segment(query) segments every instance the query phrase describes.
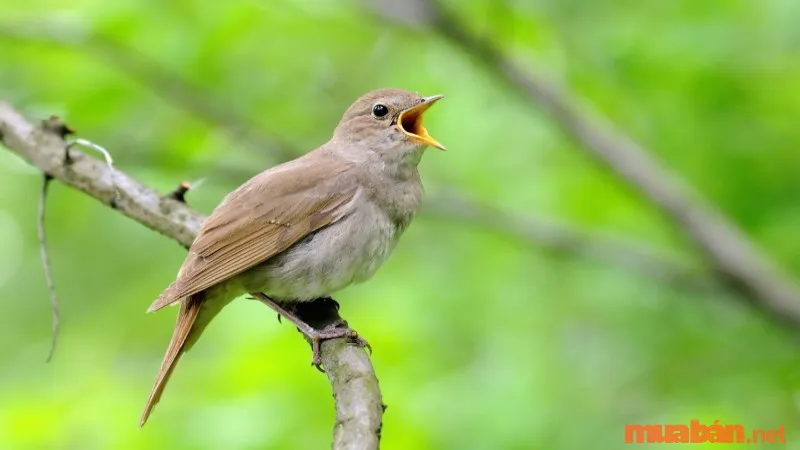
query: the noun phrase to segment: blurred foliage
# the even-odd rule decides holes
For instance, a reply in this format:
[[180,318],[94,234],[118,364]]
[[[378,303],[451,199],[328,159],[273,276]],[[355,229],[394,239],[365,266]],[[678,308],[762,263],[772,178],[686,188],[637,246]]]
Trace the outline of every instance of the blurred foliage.
[[[447,96],[427,117],[428,130],[451,150],[427,153],[420,168],[429,194],[455,188],[476,200],[512,211],[561,218],[590,229],[631,237],[694,259],[700,257],[653,206],[574,146],[535,105],[525,103],[490,72],[430,30],[385,23],[361,4],[324,0],[225,1],[221,2],[135,0],[31,0],[0,3],[0,28],[22,27],[27,39],[0,33],[0,95],[34,119],[59,114],[84,137],[110,148],[119,168],[165,193],[182,180],[206,179],[187,199],[199,210],[209,212],[224,194],[255,173],[280,161],[276,149],[245,139],[236,127],[207,120],[210,107],[241,117],[297,154],[325,142],[349,102],[368,90],[388,86]],[[531,449],[622,448],[624,423],[688,423],[692,418],[770,428],[785,424],[791,448],[800,448],[798,397],[800,359],[795,334],[730,293],[686,291],[591,261],[549,255],[514,239],[456,221],[434,221],[421,216],[409,230],[392,258],[372,281],[337,294],[344,315],[375,347],[373,359],[388,407],[382,436],[385,449]],[[302,449],[329,447],[334,408],[326,378],[309,367],[310,350],[297,333],[263,306],[243,300],[232,303],[182,362],[148,425],[139,431],[137,421],[173,327],[174,312],[145,315],[145,308],[172,279],[184,256],[182,248],[77,192],[55,185],[48,206],[48,230],[55,282],[62,301],[63,336],[54,362],[45,364],[50,335],[50,312],[36,241],[36,200],[42,177],[7,152],[0,152],[0,361],[0,449],[127,449],[131,448]],[[697,188],[793,274],[800,274],[800,57],[800,2],[785,0],[594,0],[448,1],[466,26],[501,45],[509,56],[567,85]],[[183,79],[202,93],[199,105],[174,94],[181,88],[162,81],[152,87],[122,61],[124,54],[85,37],[93,33],[141,53],[151,65]],[[26,23],[43,20],[62,42],[39,41]]]

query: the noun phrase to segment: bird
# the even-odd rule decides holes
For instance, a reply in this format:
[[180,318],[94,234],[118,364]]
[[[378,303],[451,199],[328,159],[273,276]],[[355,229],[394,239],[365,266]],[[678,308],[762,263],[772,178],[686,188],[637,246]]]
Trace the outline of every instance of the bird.
[[140,427],[144,426],[182,355],[189,350],[221,309],[238,297],[249,294],[265,303],[294,324],[312,343],[312,363],[319,368],[321,363],[319,343],[326,339],[358,335],[349,328],[318,332],[281,306],[325,298],[349,285],[369,280],[389,257],[420,208],[424,191],[417,165],[428,147],[445,150],[444,146],[430,135],[423,125],[423,114],[444,95],[423,96],[403,89],[387,88],[365,93],[347,108],[326,143],[299,157],[259,173],[228,194],[203,222],[175,279],[148,308],[148,314],[170,305],[179,305],[177,321],[162,363],[140,419]]

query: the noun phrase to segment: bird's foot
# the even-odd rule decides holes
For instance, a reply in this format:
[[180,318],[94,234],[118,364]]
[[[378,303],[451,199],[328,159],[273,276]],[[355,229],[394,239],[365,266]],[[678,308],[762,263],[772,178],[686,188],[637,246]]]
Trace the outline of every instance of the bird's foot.
[[[321,330],[317,330],[302,319],[298,315],[293,309],[286,308],[263,293],[251,293],[253,299],[260,301],[278,313],[279,321],[282,316],[297,327],[298,331],[302,333],[308,340],[312,348],[312,365],[322,372],[321,349],[321,343],[327,340],[341,338],[346,338],[351,342],[359,346],[368,350],[371,355],[372,349],[369,343],[354,330],[346,326],[346,322],[338,318],[339,322],[335,328]],[[338,310],[338,303],[331,299],[324,299],[327,301],[332,301],[336,310]]]
[[312,328],[304,329],[298,326],[298,330],[305,335],[310,342],[312,347],[312,365],[322,372],[324,372],[321,366],[321,343],[327,340],[341,338],[346,338],[351,342],[359,346],[367,349],[371,355],[372,349],[369,343],[354,330],[350,328],[336,328],[329,330],[319,331]]

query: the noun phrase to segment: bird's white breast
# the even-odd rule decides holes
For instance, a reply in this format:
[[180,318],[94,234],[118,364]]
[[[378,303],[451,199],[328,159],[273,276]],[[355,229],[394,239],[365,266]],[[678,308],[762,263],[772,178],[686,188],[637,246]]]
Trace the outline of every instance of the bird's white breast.
[[388,258],[395,247],[401,231],[385,212],[374,203],[362,196],[357,199],[349,214],[333,224],[319,230],[300,241],[282,253],[243,274],[241,280],[249,292],[262,291],[278,300],[301,301],[324,297],[353,283],[358,283],[369,279]]

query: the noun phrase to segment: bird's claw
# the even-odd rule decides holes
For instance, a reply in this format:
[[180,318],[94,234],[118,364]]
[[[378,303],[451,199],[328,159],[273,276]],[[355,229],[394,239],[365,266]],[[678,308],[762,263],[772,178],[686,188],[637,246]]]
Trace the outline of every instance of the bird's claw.
[[311,365],[321,372],[326,372],[322,367],[321,352],[321,343],[324,341],[339,338],[346,338],[351,342],[369,351],[370,355],[372,354],[372,346],[354,330],[347,328],[336,328],[332,330],[320,331],[314,331],[310,333],[304,333],[311,343],[312,349],[312,360]]
[[354,331],[354,335],[350,337],[354,344],[358,345],[360,347],[365,348],[368,352],[371,357],[372,353],[372,348],[368,341],[362,337]]

